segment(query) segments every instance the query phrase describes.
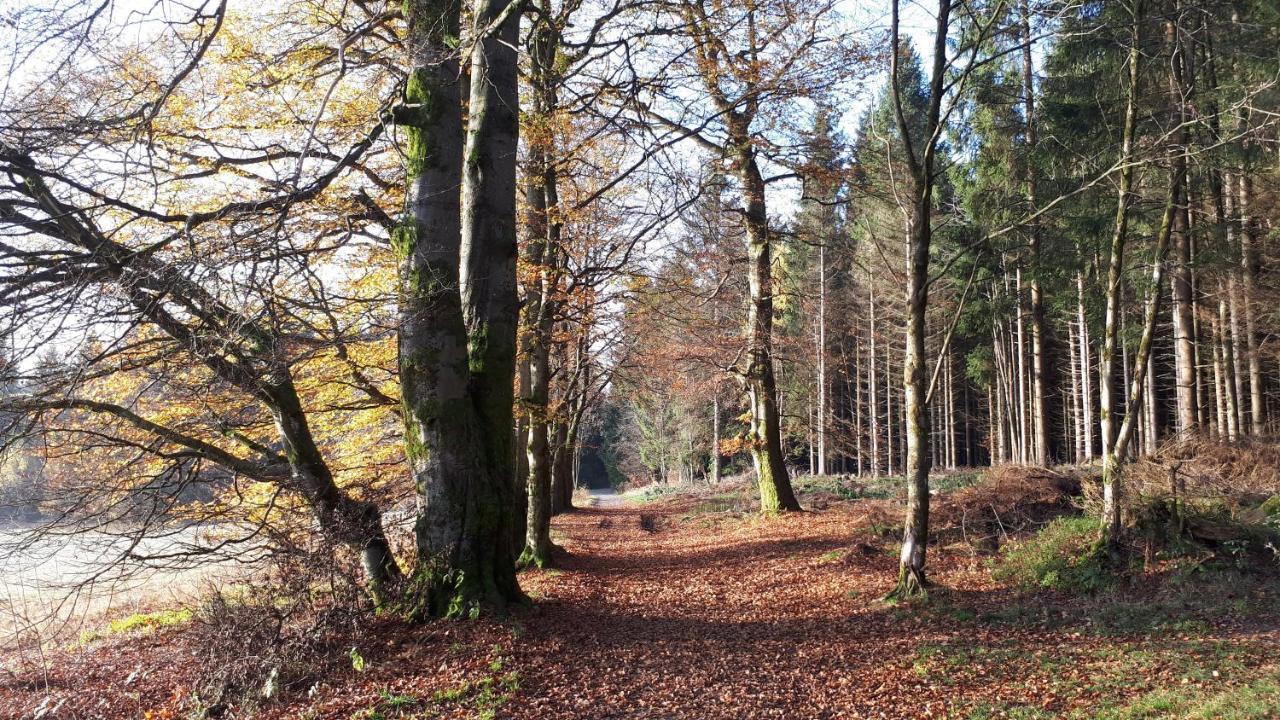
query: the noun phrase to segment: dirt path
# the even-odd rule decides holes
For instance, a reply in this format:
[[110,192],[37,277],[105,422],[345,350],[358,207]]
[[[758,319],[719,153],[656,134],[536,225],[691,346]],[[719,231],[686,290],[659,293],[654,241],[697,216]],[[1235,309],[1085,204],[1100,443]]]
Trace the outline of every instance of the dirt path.
[[887,660],[908,638],[886,638],[884,613],[860,613],[848,591],[857,586],[864,593],[881,593],[892,569],[892,558],[882,557],[852,574],[842,563],[822,559],[848,545],[847,518],[817,514],[771,521],[690,516],[684,509],[604,508],[575,513],[556,523],[568,551],[562,576],[529,579],[526,584],[547,594],[526,624],[533,646],[545,651],[522,653],[533,677],[527,687],[532,698],[512,714],[517,717],[817,717],[873,709],[878,698],[856,691],[892,682],[905,693],[919,678],[902,678]]

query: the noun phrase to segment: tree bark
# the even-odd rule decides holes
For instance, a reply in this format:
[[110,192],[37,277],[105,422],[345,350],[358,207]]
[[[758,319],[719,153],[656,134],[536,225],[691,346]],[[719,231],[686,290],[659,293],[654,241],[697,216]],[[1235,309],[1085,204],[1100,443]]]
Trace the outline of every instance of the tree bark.
[[816,345],[817,363],[817,406],[816,410],[817,456],[818,474],[825,475],[828,471],[827,446],[827,433],[829,409],[827,367],[827,290],[826,245],[825,240],[819,245],[819,301]]
[[746,132],[743,128],[733,134],[737,148],[736,169],[743,187],[749,260],[748,365],[746,373],[752,417],[752,433],[751,452],[757,476],[762,514],[801,510],[793,492],[783,454],[772,349],[772,330],[774,310],[772,274],[772,249],[765,202],[765,186]]
[[[1120,157],[1120,174],[1114,231],[1112,236],[1106,286],[1106,309],[1103,344],[1099,365],[1100,418],[1103,456],[1103,533],[1108,543],[1118,542],[1122,530],[1119,492],[1118,459],[1114,410],[1114,365],[1118,339],[1121,282],[1132,197],[1134,141],[1139,87],[1143,0],[1135,0],[1127,64],[1128,76],[1127,102],[1124,116]],[[1125,426],[1132,426],[1132,413],[1126,413]],[[1145,371],[1145,357],[1141,364]]]
[[1079,332],[1079,346],[1082,410],[1083,416],[1082,421],[1084,452],[1083,461],[1090,462],[1094,459],[1093,428],[1093,400],[1091,350],[1091,344],[1085,307],[1085,288],[1083,272],[1077,272],[1077,325]]
[[[1175,354],[1175,375],[1177,414],[1177,431],[1179,438],[1186,439],[1195,433],[1198,422],[1198,412],[1195,383],[1196,366],[1194,321],[1195,305],[1191,275],[1191,242],[1189,222],[1189,194],[1184,192],[1174,214],[1172,231],[1174,262],[1171,284]],[[1178,19],[1166,24],[1166,39],[1171,49],[1170,76],[1170,99],[1177,128],[1174,140],[1176,148],[1173,171],[1181,184],[1186,185],[1188,136],[1185,129],[1187,84],[1184,73],[1185,65]]]
[[[486,34],[472,52],[469,127],[464,142],[459,64],[455,50],[460,28],[460,4],[448,1],[412,0],[406,7],[412,67],[397,120],[406,134],[407,213],[392,237],[400,261],[400,314],[399,359],[406,432],[406,456],[418,490],[417,548],[419,563],[413,596],[405,602],[408,615],[476,616],[483,605],[497,609],[524,598],[516,582],[512,532],[514,503],[512,442],[516,328],[514,163],[515,159],[515,55],[504,43],[513,41],[517,18],[513,12],[497,34]],[[506,5],[483,1],[474,14],[477,28],[487,28]]]
[[[1047,403],[1048,397],[1045,374],[1045,314],[1043,290],[1040,279],[1041,234],[1037,223],[1033,221],[1029,229],[1030,291],[1032,343],[1032,368],[1033,416],[1036,465],[1047,466],[1049,462],[1049,429]],[[1025,139],[1028,156],[1034,156],[1037,148],[1037,133],[1032,58],[1034,41],[1031,32],[1030,19],[1031,15],[1028,0],[1021,1],[1022,63],[1022,85],[1024,105]],[[1029,213],[1034,213],[1038,207],[1036,165],[1029,158],[1026,164],[1025,189]]]
[[868,361],[869,399],[868,406],[870,433],[871,469],[873,478],[878,478],[880,474],[880,436],[878,398],[878,386],[875,291],[869,274],[868,278],[869,296],[869,346]]
[[[552,462],[548,426],[550,422],[550,353],[553,336],[561,228],[558,212],[558,182],[548,132],[544,127],[541,133],[530,138],[527,164],[528,248],[527,254],[530,266],[538,270],[537,288],[530,292],[524,309],[523,338],[529,371],[529,384],[524,403],[528,426],[525,454],[527,469],[527,502],[523,548],[516,565],[546,567],[550,562],[550,519],[554,504],[552,493]],[[537,27],[529,36],[530,83],[533,87],[530,113],[545,125],[557,106],[554,60],[558,43],[548,20],[549,7],[544,3]]]
[[[898,76],[899,50],[899,1],[893,0],[892,7],[890,87],[899,131],[906,148],[912,179],[912,204],[907,220],[907,311],[903,368],[903,395],[906,446],[905,471],[907,482],[907,504],[897,584],[890,595],[895,598],[906,598],[923,593],[927,583],[925,568],[929,531],[929,475],[931,464],[925,359],[926,319],[929,282],[929,258],[932,235],[931,220],[936,144],[941,122],[941,104],[947,66],[947,41],[952,3],[948,0],[938,2],[930,83],[929,104],[922,137],[913,139],[903,111]],[[913,140],[923,142],[921,147],[913,149]]]
[[1244,319],[1245,348],[1247,355],[1250,395],[1250,411],[1249,415],[1251,431],[1255,437],[1264,435],[1265,429],[1265,417],[1263,379],[1254,304],[1256,293],[1257,257],[1256,226],[1251,216],[1252,198],[1252,180],[1247,171],[1241,173],[1239,180],[1239,205],[1241,221],[1240,237],[1241,247],[1241,302]]

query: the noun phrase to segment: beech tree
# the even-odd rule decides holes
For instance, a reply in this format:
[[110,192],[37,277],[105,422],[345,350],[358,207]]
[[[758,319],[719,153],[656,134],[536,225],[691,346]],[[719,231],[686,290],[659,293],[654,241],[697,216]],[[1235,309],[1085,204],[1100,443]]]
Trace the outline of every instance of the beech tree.
[[460,47],[461,3],[417,0],[406,6],[411,69],[396,120],[406,133],[406,216],[393,232],[393,244],[401,261],[399,358],[406,454],[420,498],[416,532],[419,563],[414,614],[474,615],[484,606],[499,608],[524,599],[516,581],[512,526],[515,511],[512,455],[515,354],[517,320],[515,196],[518,107],[515,39],[519,21],[515,2],[481,2],[474,10],[470,35],[468,113],[464,136]]
[[[801,97],[815,97],[839,85],[849,71],[857,72],[861,58],[857,46],[838,37],[830,26],[834,8],[828,3],[802,5],[785,1],[750,3],[742,7],[698,2],[677,2],[661,7],[665,16],[672,18],[672,29],[682,41],[670,58],[656,58],[659,66],[670,64],[687,70],[692,82],[678,87],[647,86],[630,101],[644,120],[669,129],[722,165],[738,191],[749,260],[746,273],[750,290],[745,351],[738,371],[747,392],[751,414],[750,446],[764,514],[798,510],[783,452],[773,340],[775,292],[774,270],[776,229],[771,226],[768,206],[769,164],[783,160],[785,147],[764,125]],[[686,99],[695,96],[709,111]]]

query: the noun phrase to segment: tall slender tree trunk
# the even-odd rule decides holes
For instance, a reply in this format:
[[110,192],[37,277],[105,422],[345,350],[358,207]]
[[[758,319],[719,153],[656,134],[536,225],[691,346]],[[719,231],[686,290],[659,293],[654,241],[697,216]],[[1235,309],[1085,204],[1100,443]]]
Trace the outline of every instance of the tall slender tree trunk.
[[[907,308],[903,370],[904,431],[906,444],[905,469],[907,484],[907,504],[897,583],[890,596],[902,598],[923,593],[927,583],[925,568],[929,531],[929,476],[931,465],[928,407],[928,380],[925,365],[926,317],[928,303],[930,246],[932,237],[931,216],[933,205],[934,161],[938,131],[942,125],[941,105],[947,67],[947,41],[952,3],[948,0],[938,0],[928,104],[922,136],[913,139],[902,108],[898,71],[900,41],[899,32],[899,1],[892,0],[892,35],[890,87],[899,131],[907,147],[908,162],[911,169],[913,198],[907,224]],[[913,150],[913,141],[922,144]]]
[[[1195,383],[1196,368],[1195,353],[1196,337],[1194,327],[1195,304],[1191,275],[1191,243],[1189,209],[1189,193],[1183,193],[1182,200],[1175,209],[1172,232],[1174,261],[1171,285],[1175,355],[1175,377],[1177,412],[1177,433],[1180,438],[1185,439],[1194,434],[1198,423],[1198,410]],[[1186,186],[1188,136],[1185,128],[1187,84],[1184,73],[1186,65],[1180,30],[1176,19],[1166,23],[1166,40],[1171,49],[1170,74],[1170,99],[1177,128],[1174,140],[1175,148],[1173,171],[1179,182]]]
[[1029,416],[1034,413],[1034,399],[1028,394],[1026,363],[1026,347],[1024,333],[1024,321],[1023,288],[1021,268],[1016,268],[1015,273],[1014,295],[1016,299],[1016,311],[1014,332],[1016,361],[1018,430],[1019,437],[1018,450],[1018,461],[1024,464],[1028,463],[1032,454],[1032,434],[1028,424]]
[[1081,368],[1081,392],[1083,419],[1084,447],[1084,460],[1089,463],[1095,458],[1093,440],[1093,402],[1091,346],[1085,307],[1085,288],[1083,272],[1077,272],[1077,279],[1077,319],[1079,334],[1079,348]]
[[[1140,71],[1143,0],[1134,0],[1127,67],[1128,81],[1126,110],[1124,114],[1117,207],[1107,272],[1105,321],[1103,344],[1099,365],[1100,418],[1103,460],[1103,533],[1108,543],[1118,543],[1122,531],[1119,489],[1119,454],[1116,447],[1114,368],[1119,332],[1120,295],[1129,220],[1129,210],[1132,200],[1134,146]],[[1126,413],[1125,426],[1132,426],[1134,413]],[[1140,367],[1145,371],[1145,357]]]
[[[1041,234],[1037,223],[1033,221],[1029,230],[1030,235],[1028,246],[1031,273],[1030,290],[1032,345],[1032,382],[1036,465],[1047,466],[1049,462],[1049,429],[1047,403],[1048,395],[1045,374],[1045,313],[1043,291],[1040,279]],[[1021,1],[1022,63],[1022,85],[1024,106],[1025,138],[1028,155],[1034,155],[1037,147],[1037,129],[1032,57],[1034,40],[1031,32],[1030,19],[1031,15],[1028,0]],[[1034,163],[1027,161],[1025,189],[1029,213],[1034,213],[1037,207],[1037,171]]]
[[894,475],[897,468],[897,449],[895,445],[895,427],[897,427],[898,419],[894,411],[892,373],[892,360],[889,347],[885,347],[883,359],[884,371],[885,401],[886,451],[886,470],[889,475]]
[[869,397],[868,410],[870,422],[871,470],[874,478],[879,478],[881,469],[880,460],[881,455],[879,418],[878,391],[876,304],[874,288],[871,284],[870,273],[868,277],[869,297],[869,321],[870,325],[868,363]]
[[1234,383],[1233,389],[1237,404],[1237,426],[1242,437],[1248,433],[1249,425],[1246,397],[1245,345],[1241,328],[1239,300],[1239,284],[1237,280],[1237,273],[1229,273],[1227,283],[1227,299],[1229,314],[1229,342],[1232,350],[1231,354],[1232,376]]
[[1241,294],[1240,303],[1242,309],[1250,392],[1250,409],[1249,416],[1251,432],[1256,437],[1265,433],[1265,416],[1263,378],[1255,310],[1257,264],[1256,241],[1256,226],[1251,215],[1253,187],[1250,175],[1245,170],[1239,177],[1239,205],[1241,221],[1240,237],[1241,247]]
[[[1145,408],[1146,416],[1144,422],[1144,429],[1146,433],[1144,445],[1147,454],[1152,454],[1156,452],[1160,431],[1158,412],[1158,405],[1156,391],[1154,352],[1148,355],[1147,362],[1145,398]],[[1158,294],[1161,288],[1156,288],[1152,291]]]
[[1068,328],[1069,358],[1070,364],[1072,407],[1072,425],[1075,443],[1075,458],[1077,463],[1084,462],[1085,458],[1084,438],[1085,430],[1082,405],[1085,400],[1081,386],[1080,379],[1081,370],[1077,342],[1077,334],[1074,329],[1074,325],[1069,321]]
[[1225,423],[1229,440],[1233,442],[1239,439],[1241,432],[1239,421],[1239,395],[1237,391],[1239,386],[1235,378],[1234,344],[1230,335],[1228,313],[1227,284],[1219,282],[1218,322],[1218,341],[1221,353],[1223,371],[1224,409],[1226,413]]
[[712,437],[710,451],[710,465],[709,474],[711,484],[718,483],[722,473],[721,464],[722,459],[720,451],[721,427],[720,392],[719,384],[715,383],[712,390]]
[[558,105],[555,59],[559,43],[550,21],[550,5],[544,1],[540,7],[541,13],[528,39],[529,81],[532,90],[529,111],[538,129],[528,140],[527,187],[526,195],[528,244],[527,257],[529,266],[537,270],[537,285],[528,295],[523,312],[525,320],[522,334],[529,379],[523,403],[528,428],[524,452],[527,475],[525,530],[518,565],[544,567],[550,563],[550,517],[556,504],[552,492],[552,451],[549,434],[550,412],[550,358],[555,318],[562,226],[559,215],[558,176],[554,155],[554,140],[548,128]]
[[1181,180],[1171,172],[1169,180],[1170,187],[1157,238],[1157,244],[1152,263],[1152,291],[1146,303],[1143,328],[1133,365],[1133,376],[1129,384],[1124,419],[1103,461],[1103,474],[1105,513],[1103,538],[1114,556],[1117,552],[1122,533],[1119,500],[1122,464],[1128,446],[1141,413],[1140,408],[1148,375],[1148,370],[1160,306],[1164,264],[1170,239],[1175,209],[1180,202]]
[[765,185],[745,129],[740,127],[733,135],[738,154],[735,168],[743,185],[749,261],[748,364],[746,373],[752,417],[752,436],[751,451],[757,477],[762,514],[774,514],[784,511],[799,511],[800,507],[792,489],[783,453],[772,346],[773,314],[772,247],[765,202]]
[[1211,320],[1213,363],[1213,371],[1215,406],[1215,433],[1218,439],[1233,439],[1228,420],[1229,407],[1227,397],[1227,388],[1229,384],[1226,379],[1225,366],[1226,368],[1221,318],[1224,313],[1223,305],[1219,300],[1218,311]]
[[825,475],[829,469],[827,453],[828,433],[829,394],[827,370],[827,250],[825,241],[819,245],[819,298],[818,321],[816,344],[817,364],[817,406],[816,410],[817,456],[818,474]]
[[854,356],[855,362],[853,388],[854,403],[853,410],[855,450],[856,465],[855,473],[858,477],[862,476],[865,461],[863,451],[864,444],[863,437],[866,431],[864,422],[862,374],[862,343],[855,333],[854,344]]
[[906,333],[906,349],[903,362],[907,492],[907,509],[901,553],[897,593],[906,597],[921,592],[926,585],[925,564],[929,532],[929,474],[932,463],[929,445],[929,426],[928,409],[926,401],[927,381],[925,366],[925,320],[927,301],[930,231],[928,215],[931,211],[931,192],[925,190],[916,206],[910,229],[908,277],[908,311]]

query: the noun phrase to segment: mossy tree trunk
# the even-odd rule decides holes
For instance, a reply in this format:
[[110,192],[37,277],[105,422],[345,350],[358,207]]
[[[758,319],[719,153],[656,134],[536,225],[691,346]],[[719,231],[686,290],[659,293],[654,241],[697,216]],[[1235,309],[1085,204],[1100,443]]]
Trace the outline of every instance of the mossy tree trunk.
[[928,382],[924,365],[929,279],[929,260],[931,243],[935,154],[943,122],[941,104],[948,67],[947,46],[951,6],[950,0],[939,0],[937,11],[928,103],[920,136],[913,136],[911,123],[906,116],[899,81],[900,44],[898,0],[893,0],[891,8],[891,41],[890,90],[897,128],[903,145],[911,178],[912,201],[907,213],[907,311],[903,368],[907,504],[897,584],[888,597],[895,599],[907,599],[924,593],[927,583],[925,568],[929,531],[929,474],[932,463],[928,409]]
[[751,453],[757,476],[762,514],[801,510],[793,491],[781,446],[780,419],[777,402],[777,388],[773,365],[772,338],[774,311],[772,273],[772,247],[765,201],[765,187],[744,122],[740,120],[741,128],[730,133],[736,147],[735,168],[742,187],[748,247],[748,275],[750,300],[748,310],[748,363],[745,374],[751,409]]
[[530,371],[530,383],[525,402],[529,424],[525,450],[528,466],[526,528],[519,564],[546,567],[550,561],[550,518],[555,506],[552,490],[553,459],[550,440],[551,407],[550,402],[550,361],[561,260],[561,220],[559,216],[558,170],[555,164],[553,115],[558,105],[557,88],[560,81],[555,66],[558,37],[551,22],[551,6],[544,0],[540,5],[535,28],[528,37],[529,75],[532,95],[526,118],[529,128],[526,174],[528,178],[527,199],[529,258],[531,267],[537,269],[538,285],[530,292],[524,312],[526,319],[523,330]]
[[[405,608],[410,615],[473,616],[483,607],[501,608],[523,598],[516,582],[512,532],[515,338],[514,127],[504,127],[504,115],[514,114],[514,61],[492,34],[476,45],[472,59],[471,127],[464,143],[458,45],[461,5],[453,0],[409,0],[405,5],[411,66],[404,101],[396,116],[406,138],[407,212],[392,241],[400,260],[400,313],[399,360],[404,410],[406,455],[418,490],[419,503],[416,533],[419,568]],[[513,107],[490,113],[489,84],[503,86]],[[476,26],[486,29],[503,7],[489,4],[477,9]],[[514,13],[502,32],[505,41],[515,20]]]
[[487,485],[484,523],[488,526],[486,556],[496,593],[507,601],[524,601],[514,574],[515,551],[507,532],[515,509],[513,475],[514,372],[519,311],[516,275],[516,175],[519,122],[517,43],[521,4],[516,0],[482,0],[473,7],[473,36],[482,38],[472,46],[470,69],[470,90],[462,188],[463,217],[460,283],[471,370],[471,387],[481,428],[480,446],[488,467],[479,480]]

